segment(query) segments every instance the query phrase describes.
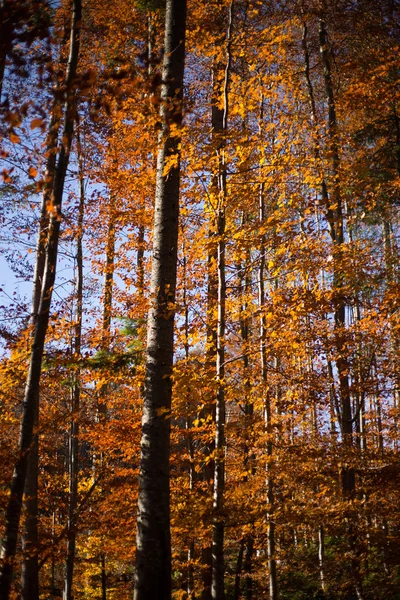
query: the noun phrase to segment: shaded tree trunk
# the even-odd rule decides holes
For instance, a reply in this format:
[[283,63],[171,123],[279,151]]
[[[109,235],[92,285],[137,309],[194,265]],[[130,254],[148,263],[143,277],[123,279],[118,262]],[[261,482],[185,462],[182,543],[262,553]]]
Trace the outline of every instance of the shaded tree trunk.
[[[328,110],[328,132],[329,152],[332,176],[332,190],[329,210],[332,210],[333,222],[331,229],[331,236],[334,248],[334,265],[333,280],[334,302],[334,326],[336,353],[336,364],[338,375],[340,406],[340,420],[342,439],[345,454],[350,453],[353,443],[353,422],[349,381],[350,366],[347,354],[345,337],[346,325],[346,305],[342,289],[344,284],[343,261],[344,225],[340,185],[338,131],[334,93],[325,19],[319,18],[319,41]],[[351,565],[352,583],[358,600],[364,600],[362,585],[354,520],[350,515],[347,519],[347,534],[351,555]],[[355,493],[355,476],[354,467],[348,464],[345,458],[341,471],[341,481],[343,497],[349,502],[350,513],[350,503]]]
[[[272,457],[273,453],[272,436],[272,421],[271,400],[269,392],[263,390],[264,396],[264,421],[267,434],[266,453],[267,457],[266,468],[266,490],[267,512],[267,544],[268,576],[269,594],[270,600],[277,600],[278,589],[277,582],[277,575],[275,553],[275,534],[274,509],[274,486],[272,472]],[[258,301],[260,309],[260,347],[261,379],[264,389],[267,385],[267,361],[265,343],[266,345],[266,323],[263,308],[265,304],[265,288],[264,284],[265,270],[265,260],[266,244],[265,235],[263,235],[261,240],[260,251],[260,261],[258,275]],[[262,180],[259,189],[259,221],[262,225],[265,220],[265,186]],[[261,98],[260,111],[260,135],[262,131],[262,126],[264,106],[263,98]]]
[[[37,600],[39,596],[38,534],[38,496],[39,440],[38,428],[39,424],[39,392],[35,402],[34,428],[31,448],[28,459],[27,475],[24,490],[24,511],[25,515],[24,530],[22,536],[22,545],[23,555],[21,575],[21,594],[22,600]],[[34,330],[39,309],[46,257],[46,245],[49,226],[49,218],[48,207],[54,187],[54,180],[57,152],[58,133],[60,122],[61,106],[57,95],[54,100],[49,125],[49,130],[46,142],[47,156],[45,175],[45,186],[41,206],[36,247],[36,257],[34,273],[31,312],[31,325]]]
[[225,263],[226,187],[226,172],[225,137],[227,129],[229,110],[229,84],[232,58],[231,53],[234,1],[232,0],[229,7],[228,24],[226,39],[226,63],[224,72],[222,96],[223,104],[223,113],[214,109],[215,119],[213,124],[213,133],[216,139],[217,145],[218,175],[218,190],[216,212],[216,227],[218,239],[217,254],[217,329],[216,352],[216,382],[215,447],[213,503],[212,552],[212,570],[211,593],[212,600],[224,600],[224,542],[225,520],[223,512],[225,481],[225,387],[225,356],[226,298]]
[[[150,287],[151,307],[149,312],[146,357],[146,385],[143,410],[137,524],[137,544],[134,599],[139,600],[168,600],[171,596],[170,486],[169,460],[170,450],[170,414],[171,410],[173,351],[179,208],[180,174],[180,130],[171,131],[171,127],[175,122],[179,125],[182,119],[183,82],[184,70],[186,18],[186,0],[166,0],[165,51],[162,75],[161,104],[160,114],[162,127],[159,137],[156,176],[156,189],[151,280]],[[166,161],[172,156],[177,160],[166,175],[164,172]]]
[[241,586],[241,575],[243,563],[243,558],[246,540],[243,537],[240,542],[239,550],[236,564],[235,577],[233,597],[233,600],[239,600],[240,596]]
[[[251,394],[249,348],[249,342],[250,326],[248,314],[248,298],[251,291],[251,250],[247,247],[243,264],[238,263],[238,283],[241,295],[240,322],[240,328],[242,345],[243,365],[244,396],[241,408],[244,414],[244,431],[243,462],[244,474],[242,480],[247,483],[249,475],[254,475],[255,471],[253,450],[254,446],[254,425],[253,421],[254,411],[254,406],[251,400]],[[235,577],[234,598],[240,598],[243,586],[245,599],[252,600],[252,582],[251,571],[254,542],[253,535],[250,533],[241,540]],[[246,214],[242,215],[242,226],[246,223]],[[242,571],[246,571],[243,578]]]

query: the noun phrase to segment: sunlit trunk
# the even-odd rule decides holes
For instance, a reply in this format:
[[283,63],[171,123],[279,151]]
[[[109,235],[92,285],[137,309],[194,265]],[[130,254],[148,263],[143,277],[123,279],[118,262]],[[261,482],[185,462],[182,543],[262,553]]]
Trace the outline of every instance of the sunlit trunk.
[[[137,543],[134,599],[139,600],[168,600],[171,596],[170,486],[169,460],[170,450],[170,414],[171,410],[173,351],[179,208],[180,176],[180,130],[171,130],[172,124],[181,123],[185,50],[186,0],[166,0],[165,50],[162,76],[161,103],[160,115],[162,124],[159,140],[156,175],[156,191],[153,237],[152,269],[150,287],[151,304],[148,319],[146,358],[146,378],[143,410],[137,522]],[[172,155],[176,155],[176,162],[165,175],[166,160]]]

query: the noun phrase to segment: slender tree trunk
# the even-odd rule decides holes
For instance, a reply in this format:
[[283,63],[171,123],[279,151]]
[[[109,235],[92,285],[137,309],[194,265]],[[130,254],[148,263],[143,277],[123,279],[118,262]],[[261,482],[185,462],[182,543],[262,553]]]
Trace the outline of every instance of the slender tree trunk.
[[[345,454],[350,453],[353,443],[353,422],[349,381],[350,366],[348,359],[345,339],[346,321],[346,305],[342,290],[344,281],[343,266],[344,225],[340,185],[338,131],[335,102],[326,28],[325,19],[319,18],[319,40],[328,109],[328,129],[329,151],[332,175],[332,185],[331,204],[333,200],[333,226],[330,230],[335,253],[334,260],[333,286],[334,294],[334,319],[336,354],[336,365],[338,374],[340,405],[342,442]],[[348,517],[347,522],[349,544],[352,557],[351,561],[352,581],[358,600],[364,599],[357,546],[357,538],[352,517]],[[345,458],[341,471],[341,480],[343,497],[349,502],[349,508],[355,493],[355,476],[354,467],[348,464]]]
[[[144,265],[145,237],[145,226],[141,223],[138,228],[137,251],[137,282],[136,286],[138,294],[142,299],[144,293],[145,274]],[[150,13],[148,17],[147,43],[148,76],[151,77],[153,72],[153,67],[152,63],[153,59],[154,27],[154,26],[152,17]]]
[[[189,460],[188,474],[189,482],[189,491],[193,493],[197,474],[194,467],[194,449],[192,435],[191,431],[192,427],[191,406],[191,392],[188,388],[186,399],[186,421],[187,449]],[[187,297],[187,260],[185,238],[185,233],[182,226],[183,252],[183,272],[182,276],[183,282],[183,296],[182,301],[184,309],[184,328],[185,334],[184,345],[186,366],[189,362],[189,307]],[[194,575],[193,562],[195,558],[195,537],[190,537],[188,543],[187,560],[188,568],[187,566],[186,588],[189,600],[195,600],[194,581]]]
[[[102,317],[101,340],[101,350],[109,352],[111,343],[111,328],[113,305],[113,294],[115,263],[116,216],[115,211],[115,196],[111,191],[109,199],[109,210],[105,254],[104,281],[104,293]],[[107,404],[109,385],[106,383],[99,389],[97,410],[99,422],[104,426],[107,420]],[[103,549],[100,553],[101,587],[101,595],[103,600],[106,600],[107,590],[106,563],[106,554]],[[99,456],[93,455],[93,465],[94,477],[99,469],[104,469],[104,455],[102,451]]]
[[32,443],[40,380],[42,359],[56,272],[58,244],[61,218],[61,209],[65,178],[68,165],[73,134],[74,114],[74,84],[77,68],[80,40],[81,0],[74,0],[73,5],[69,55],[66,78],[65,119],[63,133],[63,140],[56,167],[47,245],[42,289],[39,309],[35,327],[25,392],[19,444],[19,453],[12,480],[10,496],[6,512],[5,534],[2,541],[0,583],[0,600],[8,600],[10,594],[14,560],[16,549],[23,494],[27,472],[29,455]]
[[[393,406],[394,410],[393,423],[395,435],[394,442],[394,449],[398,450],[398,411],[400,404],[400,382],[399,371],[396,359],[399,353],[399,337],[394,326],[394,323],[390,322],[390,335],[392,360]],[[394,251],[393,236],[393,232],[390,215],[384,219],[382,226],[382,230],[387,283],[388,286],[392,286],[396,281],[396,266],[398,259]],[[397,130],[396,140],[398,144],[398,148],[400,148],[400,129],[399,120],[396,113],[396,132]],[[400,176],[400,157],[398,163],[398,172]]]
[[[251,395],[249,348],[249,319],[247,314],[248,308],[248,298],[251,291],[251,277],[250,273],[251,265],[251,256],[250,249],[246,248],[244,264],[238,264],[238,282],[241,295],[240,326],[242,346],[243,363],[244,396],[242,409],[244,413],[244,431],[243,466],[245,474],[243,477],[244,482],[248,481],[249,474],[254,475],[255,474],[253,449],[254,445],[253,422],[254,406],[251,400]],[[240,564],[240,571],[237,567],[235,578],[235,588],[234,597],[239,598],[241,593],[241,587],[244,589],[246,599],[251,600],[252,596],[252,581],[251,572],[252,558],[254,542],[253,535],[250,533],[243,538],[241,542],[237,566]],[[242,576],[242,570],[245,571],[244,581],[243,586],[241,586]],[[246,223],[246,216],[243,215],[242,220],[242,226]],[[239,564],[239,556],[241,556],[241,560]]]
[[[214,381],[217,352],[217,329],[218,293],[218,224],[216,200],[219,194],[219,186],[218,173],[213,173],[210,186],[209,203],[210,220],[208,236],[208,246],[207,269],[208,280],[207,293],[207,337],[205,359],[207,377],[211,376]],[[223,109],[219,107],[220,91],[220,75],[221,71],[220,64],[212,66],[212,97],[211,116],[212,138],[213,147],[218,151],[221,142],[220,137],[223,130]],[[201,600],[211,600],[212,574],[212,540],[209,545],[202,548],[201,558],[202,566],[202,580],[203,586]],[[207,459],[202,474],[204,479],[209,485],[212,481],[211,495],[214,485],[215,460]],[[210,397],[209,403],[202,412],[201,418],[206,420],[210,414],[215,426],[216,411],[214,398]],[[215,438],[206,445],[205,451],[206,457],[212,456],[215,449]]]
[[[167,600],[171,597],[170,487],[169,477],[170,433],[170,419],[172,388],[173,349],[178,233],[180,177],[180,130],[171,130],[172,125],[181,122],[182,111],[186,18],[186,0],[166,0],[165,51],[162,76],[162,102],[160,112],[162,127],[159,138],[156,177],[156,188],[151,283],[150,282],[151,307],[149,312],[146,357],[146,385],[143,410],[137,525],[137,543],[134,599],[139,600]],[[168,175],[164,173],[166,161],[172,155],[176,156],[176,164],[169,169]]]
[[115,198],[114,194],[110,193],[109,213],[109,217],[106,242],[104,278],[104,297],[103,304],[102,327],[102,333],[101,348],[105,350],[109,350],[110,344],[112,309],[115,255],[115,228],[116,224],[115,207]]
[[[319,32],[320,50],[324,71],[324,78],[328,109],[328,119],[329,151],[331,158],[332,180],[332,195],[331,202],[335,208],[332,212],[331,221],[333,217],[331,235],[336,254],[334,268],[334,278],[333,285],[335,293],[334,321],[335,327],[335,339],[337,354],[336,364],[338,372],[341,413],[341,425],[343,438],[345,445],[352,445],[352,420],[351,401],[348,375],[350,371],[343,338],[346,326],[345,312],[346,308],[345,301],[342,294],[343,276],[342,266],[343,254],[342,248],[344,241],[344,230],[342,204],[340,189],[339,157],[338,144],[338,131],[330,61],[327,42],[326,28],[324,20],[319,19]],[[354,490],[353,483],[354,478],[350,472],[343,477],[346,481],[344,491],[351,494]]]
[[[67,551],[64,587],[64,600],[72,600],[72,592],[76,542],[76,512],[78,500],[79,456],[79,430],[80,396],[81,392],[80,383],[80,371],[78,366],[74,375],[71,397],[71,419],[69,447],[69,496],[67,534]],[[83,250],[82,246],[85,197],[83,163],[79,127],[77,127],[77,145],[79,176],[80,198],[79,206],[76,262],[77,268],[76,291],[76,320],[73,344],[74,359],[78,362],[81,356],[82,321],[83,309]]]
[[[267,383],[267,364],[265,344],[266,342],[266,324],[263,309],[265,302],[265,288],[264,284],[265,268],[265,260],[266,242],[265,237],[263,234],[260,249],[260,261],[258,273],[258,301],[260,309],[260,350],[261,372],[261,380],[264,388],[264,420],[267,436],[266,453],[267,457],[266,466],[266,490],[267,512],[267,544],[268,574],[269,592],[270,600],[277,600],[278,591],[275,552],[275,533],[274,510],[274,486],[272,472],[273,449],[272,440],[272,421],[271,400],[269,392],[265,390]],[[264,202],[265,186],[261,180],[259,191],[259,221],[261,225],[265,219],[265,200]],[[262,132],[262,125],[264,109],[264,101],[261,97],[260,112],[260,137]]]
[[[21,575],[21,600],[38,600],[39,596],[38,536],[38,496],[39,440],[38,430],[39,424],[39,393],[35,401],[36,405],[34,419],[33,437],[28,460],[27,473],[24,490],[24,511],[25,515],[24,530],[22,536],[22,545],[23,555]],[[54,179],[56,162],[58,133],[61,107],[57,95],[54,100],[49,126],[49,130],[46,142],[47,152],[47,157],[45,173],[45,186],[41,206],[36,247],[36,257],[34,273],[31,312],[31,325],[34,330],[38,314],[45,267],[47,238],[49,227],[49,219],[48,206],[54,186]]]
[[231,67],[231,51],[234,1],[232,0],[229,7],[228,24],[226,40],[226,63],[223,81],[223,107],[222,122],[218,122],[219,129],[212,129],[217,142],[218,178],[217,223],[218,244],[217,249],[217,271],[218,281],[217,306],[216,378],[217,385],[216,396],[215,433],[215,448],[213,506],[212,549],[212,573],[211,594],[212,600],[224,600],[224,540],[225,520],[223,515],[225,480],[225,387],[225,330],[226,324],[225,309],[226,299],[225,260],[226,186],[225,134],[227,130],[229,110],[229,83]]
[[240,541],[239,551],[236,563],[235,578],[233,600],[240,600],[241,584],[241,577],[243,562],[243,558],[245,546],[245,538],[242,538]]

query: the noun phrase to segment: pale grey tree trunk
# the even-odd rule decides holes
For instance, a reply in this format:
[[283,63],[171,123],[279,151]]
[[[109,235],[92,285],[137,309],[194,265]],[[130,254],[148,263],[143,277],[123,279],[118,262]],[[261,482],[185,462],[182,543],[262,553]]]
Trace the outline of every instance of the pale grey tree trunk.
[[[161,106],[160,113],[162,128],[159,137],[156,174],[156,191],[153,236],[152,269],[150,286],[151,306],[149,311],[146,356],[146,378],[143,410],[137,524],[137,542],[134,599],[139,600],[169,600],[171,596],[170,484],[169,462],[170,448],[170,419],[172,388],[173,349],[177,260],[180,178],[180,148],[181,138],[179,126],[182,118],[183,81],[184,71],[186,18],[186,0],[167,0],[165,23],[165,51],[162,73]],[[166,162],[171,156],[175,157],[174,165],[165,173]]]
[[16,551],[23,495],[28,466],[28,459],[32,444],[41,372],[42,359],[56,272],[58,245],[60,228],[62,199],[73,134],[74,114],[74,85],[78,61],[80,41],[81,0],[74,0],[72,10],[72,18],[69,55],[66,78],[65,105],[64,111],[65,116],[61,148],[58,157],[52,194],[53,207],[49,222],[49,230],[47,240],[46,255],[40,303],[33,336],[27,381],[25,391],[19,443],[18,457],[13,474],[9,499],[6,511],[5,533],[2,540],[0,582],[0,600],[8,600],[10,595],[14,560]]

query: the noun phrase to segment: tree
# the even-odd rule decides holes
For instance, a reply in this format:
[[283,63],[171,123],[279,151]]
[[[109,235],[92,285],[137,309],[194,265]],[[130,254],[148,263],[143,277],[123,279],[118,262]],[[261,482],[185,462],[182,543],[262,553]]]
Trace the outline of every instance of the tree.
[[65,118],[62,143],[55,173],[54,186],[51,196],[52,202],[46,250],[46,261],[43,274],[43,281],[38,313],[33,337],[29,369],[24,400],[24,411],[22,417],[18,457],[13,476],[6,516],[5,534],[2,543],[0,583],[1,600],[8,600],[10,592],[13,568],[22,503],[23,493],[27,472],[29,454],[32,442],[45,339],[48,325],[51,300],[55,279],[61,215],[61,209],[65,178],[68,165],[73,134],[75,81],[79,54],[81,18],[81,0],[74,0],[72,12],[69,57],[65,85]]
[[148,319],[146,359],[146,378],[142,425],[141,455],[139,480],[137,550],[134,600],[158,600],[170,598],[171,594],[170,500],[169,471],[170,436],[170,420],[172,385],[173,343],[179,218],[180,156],[180,127],[182,118],[183,81],[185,53],[186,0],[166,0],[164,59],[162,73],[161,102],[160,115],[162,127],[159,136],[159,147],[157,157],[156,188],[151,281],[150,285],[151,303]]

